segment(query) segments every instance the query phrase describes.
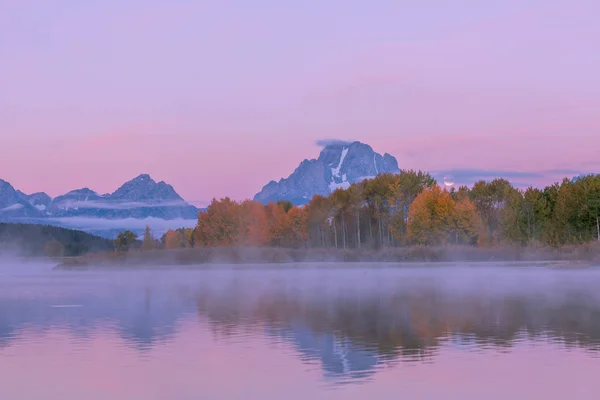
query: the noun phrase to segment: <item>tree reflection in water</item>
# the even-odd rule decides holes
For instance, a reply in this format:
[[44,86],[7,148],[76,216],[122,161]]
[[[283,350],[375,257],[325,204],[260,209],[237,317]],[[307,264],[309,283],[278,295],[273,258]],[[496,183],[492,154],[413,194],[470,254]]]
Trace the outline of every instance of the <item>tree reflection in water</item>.
[[594,282],[599,282],[600,275],[581,271],[579,276],[550,271],[524,272],[500,272],[498,280],[479,271],[461,283],[458,278],[436,277],[435,273],[411,275],[393,273],[387,278],[383,272],[375,283],[353,279],[338,280],[332,272],[317,278],[291,272],[290,276],[275,276],[266,284],[249,275],[228,283],[200,285],[196,294],[198,313],[209,320],[215,334],[231,337],[263,331],[271,338],[289,341],[308,360],[320,360],[327,375],[352,380],[366,376],[383,365],[395,362],[422,362],[433,359],[443,345],[471,351],[510,351],[511,346],[526,342],[554,342],[567,347],[575,346],[594,352],[600,348],[600,299],[594,289]]

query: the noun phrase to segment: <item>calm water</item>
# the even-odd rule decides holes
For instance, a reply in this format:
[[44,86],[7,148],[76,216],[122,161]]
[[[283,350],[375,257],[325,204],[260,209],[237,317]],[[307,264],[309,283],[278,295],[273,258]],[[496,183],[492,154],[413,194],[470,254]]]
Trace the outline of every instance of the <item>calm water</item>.
[[430,399],[599,399],[600,391],[600,270],[564,271],[528,268],[314,269],[99,272],[52,272],[49,266],[8,264],[0,260],[0,399],[129,399]]

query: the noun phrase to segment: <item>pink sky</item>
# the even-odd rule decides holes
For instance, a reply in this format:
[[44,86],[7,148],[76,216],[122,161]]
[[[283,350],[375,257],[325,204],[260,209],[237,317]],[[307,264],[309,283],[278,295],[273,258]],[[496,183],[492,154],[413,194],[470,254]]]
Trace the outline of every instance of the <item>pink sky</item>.
[[313,143],[324,138],[359,140],[397,157],[401,168],[444,170],[460,168],[541,173],[531,184],[547,184],[571,171],[600,172],[600,77],[600,23],[600,4],[597,0],[463,1],[430,0],[415,2],[376,0],[369,2],[335,0],[294,2],[140,1],[49,2],[40,0],[8,0],[0,3],[0,176],[24,192],[45,191],[52,196],[86,186],[104,194],[142,172],[172,184],[183,197],[194,202],[227,195],[239,199],[253,196],[266,182],[289,175],[302,159],[316,157],[320,149]]

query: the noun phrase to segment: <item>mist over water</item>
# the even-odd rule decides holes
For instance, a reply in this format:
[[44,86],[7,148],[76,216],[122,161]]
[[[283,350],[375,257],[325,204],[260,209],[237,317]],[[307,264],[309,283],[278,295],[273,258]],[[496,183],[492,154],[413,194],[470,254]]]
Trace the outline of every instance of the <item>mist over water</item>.
[[347,268],[341,265],[317,269],[287,268],[219,268],[203,270],[52,271],[50,263],[2,260],[0,267],[0,398],[120,399],[265,398],[397,398],[400,392],[412,398],[437,397],[468,399],[541,398],[597,398],[597,377],[600,367],[600,269],[577,270],[510,267]]

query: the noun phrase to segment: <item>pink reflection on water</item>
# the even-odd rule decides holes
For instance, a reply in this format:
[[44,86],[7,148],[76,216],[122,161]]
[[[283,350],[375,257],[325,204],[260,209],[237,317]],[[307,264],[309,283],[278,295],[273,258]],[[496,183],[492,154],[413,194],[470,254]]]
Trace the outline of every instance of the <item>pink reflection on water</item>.
[[600,360],[579,349],[567,350],[560,346],[543,342],[532,346],[529,342],[520,343],[507,352],[471,352],[454,348],[443,347],[428,363],[395,363],[378,371],[370,381],[331,388],[324,383],[319,363],[302,362],[295,351],[285,342],[268,341],[260,334],[229,339],[219,338],[196,323],[188,321],[182,325],[178,335],[170,342],[154,346],[149,351],[140,351],[130,346],[112,331],[100,331],[88,339],[78,339],[63,331],[53,330],[43,336],[25,332],[8,347],[0,350],[0,399],[48,399],[75,400],[199,399],[361,399],[370,398],[393,399],[406,396],[412,399],[564,399],[596,399],[600,385],[596,379],[600,370]]

